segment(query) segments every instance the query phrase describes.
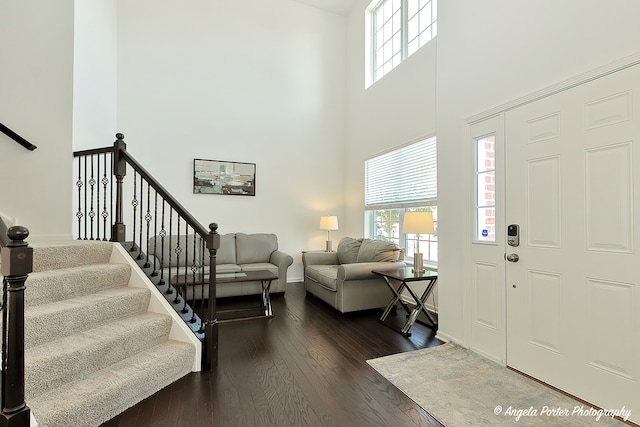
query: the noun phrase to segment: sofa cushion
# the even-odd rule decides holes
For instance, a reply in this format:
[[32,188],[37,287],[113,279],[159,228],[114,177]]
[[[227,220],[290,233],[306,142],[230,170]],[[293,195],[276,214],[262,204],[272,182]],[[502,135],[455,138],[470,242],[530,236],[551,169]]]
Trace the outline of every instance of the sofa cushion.
[[338,265],[309,265],[306,269],[305,274],[308,278],[333,291],[337,291],[337,279]]
[[394,243],[380,240],[363,239],[362,243],[358,252],[357,262],[394,262],[398,260],[400,253],[400,248],[396,245]]
[[236,264],[236,248],[235,233],[230,233],[228,234],[220,235],[220,246],[217,252],[216,257],[216,264]]
[[267,263],[270,259],[271,253],[278,249],[277,238],[275,234],[270,234],[260,233],[252,234],[236,233],[236,260],[237,264],[259,263]]
[[340,264],[348,264],[357,262],[358,254],[361,245],[363,240],[362,238],[357,239],[349,237],[345,237],[340,240],[337,249],[337,254]]

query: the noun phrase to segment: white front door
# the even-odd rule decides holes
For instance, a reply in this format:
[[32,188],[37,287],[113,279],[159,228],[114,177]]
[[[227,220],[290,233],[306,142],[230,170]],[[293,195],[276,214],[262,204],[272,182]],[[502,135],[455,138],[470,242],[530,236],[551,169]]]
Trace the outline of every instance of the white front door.
[[605,409],[629,408],[636,423],[640,417],[640,66],[635,66],[506,112],[506,223],[520,225],[520,245],[516,247],[505,246],[507,253],[519,256],[518,262],[506,262],[507,346],[507,365],[548,383]]

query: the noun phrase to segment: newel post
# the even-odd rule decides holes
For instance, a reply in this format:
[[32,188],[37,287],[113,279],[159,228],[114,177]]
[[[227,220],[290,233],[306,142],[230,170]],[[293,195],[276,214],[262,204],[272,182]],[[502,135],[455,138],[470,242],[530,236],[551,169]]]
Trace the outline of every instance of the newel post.
[[30,410],[25,401],[24,324],[24,301],[25,281],[33,269],[33,250],[25,240],[29,234],[28,228],[15,226],[8,229],[7,235],[11,241],[1,250],[1,272],[4,277],[3,284],[3,300],[5,305],[2,312],[3,317],[2,358],[1,405],[0,426],[21,427],[30,425]]
[[209,283],[208,306],[209,313],[205,325],[204,355],[202,361],[202,368],[204,372],[218,365],[218,328],[219,326],[217,318],[216,297],[216,268],[217,250],[220,246],[220,235],[217,233],[218,225],[212,222],[209,226],[210,231],[206,240],[206,246],[209,251]]
[[126,161],[122,155],[122,152],[126,150],[126,145],[124,141],[124,135],[121,133],[117,133],[113,148],[113,152],[112,156],[113,160],[113,174],[116,178],[116,196],[115,217],[115,221],[112,225],[112,230],[111,241],[118,242],[124,242],[126,238],[126,232],[125,225],[123,221],[123,180],[126,175]]

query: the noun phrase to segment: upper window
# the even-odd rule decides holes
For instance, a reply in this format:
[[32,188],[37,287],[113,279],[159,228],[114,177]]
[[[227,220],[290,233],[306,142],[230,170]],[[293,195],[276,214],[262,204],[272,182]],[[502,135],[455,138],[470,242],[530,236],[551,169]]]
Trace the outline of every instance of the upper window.
[[436,36],[437,32],[437,0],[374,0],[368,10],[371,18],[370,27],[371,64],[370,81],[372,83],[378,80],[405,59]]

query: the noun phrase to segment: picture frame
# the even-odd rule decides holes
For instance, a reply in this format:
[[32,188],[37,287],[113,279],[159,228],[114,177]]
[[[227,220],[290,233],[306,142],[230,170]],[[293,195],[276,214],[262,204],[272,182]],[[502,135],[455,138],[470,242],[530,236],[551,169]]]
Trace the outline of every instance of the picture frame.
[[251,163],[201,159],[194,159],[193,170],[193,194],[215,194],[224,195],[255,196],[256,163]]

